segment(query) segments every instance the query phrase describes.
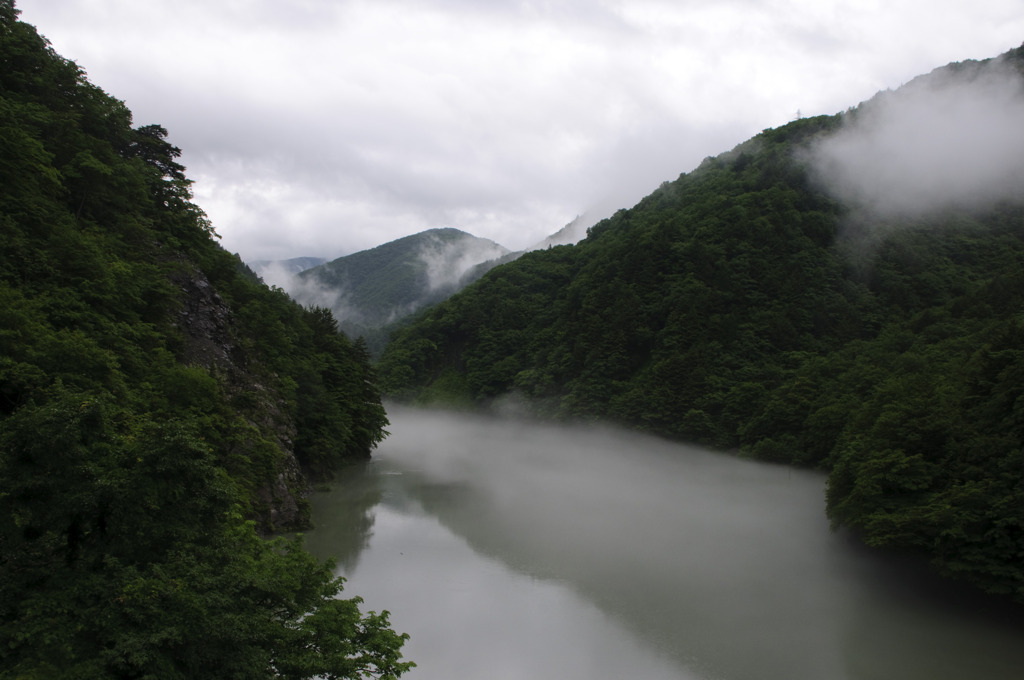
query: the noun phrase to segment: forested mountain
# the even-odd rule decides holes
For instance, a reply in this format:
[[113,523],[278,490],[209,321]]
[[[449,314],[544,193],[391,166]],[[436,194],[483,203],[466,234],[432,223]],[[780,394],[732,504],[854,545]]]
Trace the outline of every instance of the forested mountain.
[[362,669],[399,672],[402,638],[388,628],[387,616],[359,613],[358,601],[335,599],[341,584],[296,542],[260,539],[257,528],[300,527],[308,520],[303,495],[309,475],[325,475],[345,459],[364,458],[383,436],[386,423],[365,347],[341,335],[329,310],[301,308],[280,291],[266,288],[237,258],[218,247],[212,225],[191,199],[190,185],[162,126],[134,127],[130,110],[89,82],[80,67],[56,54],[31,26],[20,22],[12,0],[0,0],[0,598],[0,678],[264,678],[363,677]]
[[332,309],[343,330],[352,337],[365,337],[373,350],[382,349],[387,336],[382,328],[406,317],[422,308],[441,301],[477,279],[510,254],[509,250],[496,243],[453,228],[429,230],[399,239],[322,264],[299,273],[285,289],[298,301],[305,304],[321,305]]
[[395,335],[377,366],[383,387],[394,397],[472,406],[515,397],[538,412],[569,418],[606,418],[664,435],[740,451],[749,456],[828,469],[827,511],[835,525],[853,528],[869,545],[922,551],[943,573],[1024,602],[1024,166],[1006,142],[1021,139],[1024,49],[1014,50],[996,59],[950,65],[838,115],[803,119],[765,132],[657,189],[633,207],[596,224],[580,244],[534,252],[492,270],[474,285],[428,311]]

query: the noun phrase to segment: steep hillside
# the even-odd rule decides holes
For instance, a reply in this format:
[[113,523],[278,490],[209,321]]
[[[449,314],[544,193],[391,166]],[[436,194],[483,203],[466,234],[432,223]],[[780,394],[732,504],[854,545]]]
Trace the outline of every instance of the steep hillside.
[[396,240],[368,250],[345,256],[301,272],[286,289],[299,303],[321,305],[332,309],[344,330],[352,337],[367,336],[371,344],[383,346],[384,336],[376,331],[423,308],[446,298],[478,278],[511,252],[500,245],[456,229],[447,228],[430,230]]
[[1024,400],[1021,395],[1024,270],[1024,164],[1019,153],[1024,106],[1021,48],[996,59],[951,65],[839,115],[800,120],[756,137],[656,190],[636,205],[594,226],[581,244],[531,253],[494,270],[396,335],[378,365],[383,387],[396,397],[470,405],[515,398],[539,413],[575,418],[602,418],[767,459],[830,469],[827,509],[835,524],[854,528],[868,544],[923,550],[948,575],[965,578],[990,591],[1024,599]]
[[214,241],[214,228],[191,199],[190,184],[163,127],[134,127],[127,107],[90,83],[78,66],[54,53],[32,27],[18,21],[12,0],[0,0],[0,365],[0,678],[248,677],[355,677],[359,669],[403,669],[397,655],[403,639],[387,627],[387,617],[360,614],[356,601],[335,599],[341,584],[294,541],[260,539],[256,530],[306,525],[307,474],[324,475],[346,459],[365,458],[384,435],[386,421],[364,347],[348,342],[327,309],[304,309],[264,284]]

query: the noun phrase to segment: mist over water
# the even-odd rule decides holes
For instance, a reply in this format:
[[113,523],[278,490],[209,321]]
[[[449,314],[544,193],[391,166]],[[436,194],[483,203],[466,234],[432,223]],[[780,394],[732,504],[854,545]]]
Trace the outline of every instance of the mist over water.
[[390,434],[369,465],[351,470],[331,492],[313,497],[315,530],[307,537],[314,554],[337,557],[348,595],[364,596],[368,609],[390,609],[395,629],[412,635],[405,654],[420,665],[409,678],[674,678],[786,680],[1017,678],[1024,663],[1024,621],[1017,613],[937,583],[920,564],[885,559],[830,531],[823,511],[823,475],[763,464],[598,426],[563,427],[389,406]]

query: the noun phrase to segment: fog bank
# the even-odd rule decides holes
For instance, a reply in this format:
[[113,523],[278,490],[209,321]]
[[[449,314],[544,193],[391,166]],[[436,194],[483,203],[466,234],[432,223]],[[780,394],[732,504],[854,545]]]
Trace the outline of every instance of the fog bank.
[[[1024,626],[1000,626],[971,608],[950,601],[920,564],[887,561],[828,529],[821,474],[755,462],[593,424],[564,427],[530,422],[388,406],[391,436],[383,442],[360,482],[370,493],[347,487],[334,500],[375,498],[358,507],[361,525],[372,527],[365,542],[351,541],[341,557],[350,593],[365,596],[368,607],[390,609],[396,629],[410,633],[409,656],[422,665],[409,678],[488,677],[551,677],[619,680],[633,667],[635,677],[735,680],[861,680],[896,676],[902,680],[1017,679],[1024,655],[1019,643]],[[314,498],[314,522],[329,534],[327,504]]]
[[434,236],[422,245],[417,259],[424,264],[427,280],[428,292],[443,289],[454,288],[469,271],[480,264],[503,257],[511,251],[492,241],[476,238],[462,238],[444,241]]
[[842,129],[815,145],[810,158],[820,180],[840,199],[871,218],[916,218],[949,208],[980,209],[1001,201],[1020,202],[1024,197],[1024,80],[1019,70],[1003,61],[997,60],[945,68],[916,79],[898,90],[884,92],[847,114]]

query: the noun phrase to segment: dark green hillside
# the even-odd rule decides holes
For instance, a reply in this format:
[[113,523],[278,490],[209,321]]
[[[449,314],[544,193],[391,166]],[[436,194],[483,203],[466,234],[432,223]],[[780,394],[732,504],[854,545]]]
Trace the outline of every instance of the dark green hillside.
[[[859,109],[841,115],[800,120],[758,136],[664,185],[636,205],[594,226],[581,244],[536,252],[496,269],[395,335],[378,365],[382,385],[393,395],[415,400],[484,404],[507,395],[525,396],[538,412],[576,418],[606,418],[668,436],[742,451],[749,456],[829,469],[828,512],[836,524],[852,527],[870,544],[927,552],[942,572],[967,579],[987,590],[1024,600],[1024,401],[1021,397],[1024,242],[1024,208],[1004,203],[883,219],[854,212],[831,197],[810,173],[808,148],[860,114]],[[972,78],[1008,64],[1020,71],[1021,49],[998,60],[947,67],[930,78]]]
[[347,341],[326,309],[301,309],[282,293],[265,288],[238,260],[215,244],[213,228],[191,199],[190,184],[163,127],[133,125],[131,111],[88,81],[80,67],[55,54],[31,26],[19,22],[12,0],[0,0],[0,622],[0,678],[261,678],[362,677],[358,669],[402,670],[397,655],[403,639],[388,628],[386,616],[360,614],[356,601],[335,599],[341,584],[295,542],[260,539],[256,528],[301,527],[307,520],[303,495],[308,474],[326,474],[345,459],[364,458],[383,436],[386,422],[364,347]]
[[[721,411],[706,400],[723,398],[706,390],[707,377],[745,365],[750,373],[744,383],[761,384],[778,370],[776,354],[810,345],[841,345],[838,336],[861,324],[857,308],[864,286],[835,286],[836,293],[814,301],[815,288],[843,281],[841,262],[828,249],[834,234],[837,208],[831,200],[808,189],[799,167],[790,157],[791,144],[838,123],[828,118],[801,121],[799,125],[771,132],[663,187],[636,205],[593,227],[583,243],[530,253],[485,275],[481,281],[436,308],[394,339],[378,368],[393,393],[431,383],[439,376],[461,375],[466,396],[481,400],[516,390],[567,416],[615,416],[660,431],[733,445],[737,438],[724,426],[698,433],[680,417],[692,410]],[[652,383],[672,388],[671,401],[641,395]],[[683,363],[701,364],[701,371],[692,374]],[[701,358],[711,341],[721,348]],[[671,381],[673,371],[688,382]]]
[[424,307],[439,302],[478,278],[510,251],[495,243],[452,228],[430,230],[398,239],[374,248],[349,255],[301,272],[291,293],[298,301],[323,304],[332,307],[343,329],[353,338],[364,334],[375,349],[382,349],[385,338],[379,329]]

